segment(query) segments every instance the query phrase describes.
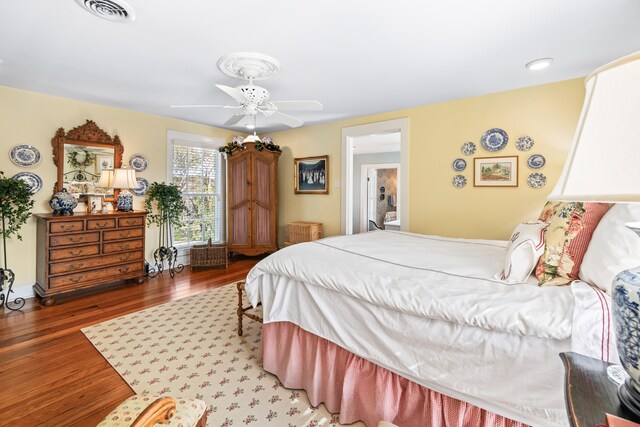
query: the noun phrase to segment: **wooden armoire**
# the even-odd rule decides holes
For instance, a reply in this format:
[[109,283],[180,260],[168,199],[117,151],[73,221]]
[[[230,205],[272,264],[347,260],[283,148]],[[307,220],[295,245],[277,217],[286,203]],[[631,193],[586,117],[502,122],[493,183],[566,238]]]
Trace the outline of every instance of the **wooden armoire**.
[[243,151],[235,151],[227,157],[227,230],[228,252],[235,254],[241,254],[253,256],[265,253],[274,252],[278,249],[278,205],[277,182],[277,162],[281,153],[269,151],[265,149],[260,151],[256,149],[255,143],[247,142]]

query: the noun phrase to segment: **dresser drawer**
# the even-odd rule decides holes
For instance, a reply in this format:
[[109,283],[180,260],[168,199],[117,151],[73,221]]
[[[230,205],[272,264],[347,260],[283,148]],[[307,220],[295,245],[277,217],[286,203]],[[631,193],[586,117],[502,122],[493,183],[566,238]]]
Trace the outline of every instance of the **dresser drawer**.
[[49,281],[49,289],[57,289],[67,287],[72,288],[76,288],[83,285],[83,283],[105,278],[110,278],[114,282],[120,280],[119,276],[138,271],[142,274],[142,266],[140,262],[136,262],[122,265],[87,271],[87,272],[71,274],[52,278]]
[[76,245],[80,244],[89,243],[99,242],[100,238],[100,232],[92,232],[94,233],[73,234],[69,235],[55,236],[51,236],[49,246],[51,247],[69,245]]
[[144,233],[144,228],[136,228],[134,229],[116,230],[104,232],[103,237],[103,241],[108,241],[128,239],[142,237]]
[[137,251],[135,252],[131,252],[91,258],[76,260],[70,260],[66,262],[54,263],[50,264],[49,274],[54,275],[100,267],[114,265],[118,265],[133,261],[138,261],[143,259],[143,251]]
[[84,221],[80,220],[75,221],[50,222],[50,234],[71,232],[78,231],[84,231]]
[[103,219],[91,219],[87,220],[87,230],[111,229],[116,227],[116,218],[105,218]]
[[103,244],[103,249],[102,253],[105,254],[119,252],[128,251],[136,249],[143,249],[143,240],[130,240],[132,241],[127,241],[107,243]]
[[144,225],[144,217],[140,216],[140,217],[123,218],[119,218],[118,221],[119,227],[127,227],[140,226]]
[[99,254],[100,249],[100,245],[96,245],[59,249],[49,250],[49,260],[52,261],[62,260],[70,258],[83,257]]

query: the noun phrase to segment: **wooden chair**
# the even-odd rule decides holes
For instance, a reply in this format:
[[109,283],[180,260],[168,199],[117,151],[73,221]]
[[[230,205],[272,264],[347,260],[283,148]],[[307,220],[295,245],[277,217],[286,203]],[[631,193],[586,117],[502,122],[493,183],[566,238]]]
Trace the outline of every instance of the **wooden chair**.
[[[238,335],[241,336],[243,335],[243,326],[242,328],[243,320],[243,315],[253,320],[263,323],[263,319],[256,315],[246,312],[254,308],[250,305],[244,308],[243,303],[243,292],[245,289],[245,281],[237,282],[238,298],[238,306],[237,310],[238,320]],[[260,306],[261,302],[257,305]]]
[[159,397],[151,395],[142,394],[132,396],[126,400],[115,409],[100,423],[97,427],[150,427],[158,425],[163,425],[167,427],[179,425],[187,427],[205,427],[207,418],[206,403],[197,399],[188,399],[165,397]]

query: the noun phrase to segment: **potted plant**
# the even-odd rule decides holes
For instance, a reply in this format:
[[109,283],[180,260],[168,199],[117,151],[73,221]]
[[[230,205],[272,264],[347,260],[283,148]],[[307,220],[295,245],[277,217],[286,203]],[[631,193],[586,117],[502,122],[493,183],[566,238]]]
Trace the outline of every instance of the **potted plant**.
[[[14,306],[9,306],[9,296],[11,292],[15,277],[13,272],[7,266],[7,252],[6,241],[13,236],[22,241],[22,237],[19,233],[20,229],[31,215],[30,211],[34,204],[30,187],[23,181],[18,179],[6,178],[4,172],[0,171],[0,214],[2,223],[3,253],[4,263],[0,270],[0,307],[5,306],[12,310],[17,310],[23,307],[25,303],[24,298],[18,298],[13,302]],[[6,296],[3,292],[4,282],[8,282],[8,290]]]
[[180,217],[187,209],[180,190],[176,185],[170,184],[153,182],[149,187],[145,204],[145,209],[147,212],[148,225],[156,224],[159,229],[159,246],[154,253],[154,259],[155,267],[149,276],[154,277],[164,271],[164,261],[168,261],[168,266],[171,277],[174,277],[175,272],[181,272],[184,267],[181,263],[177,265],[177,249],[173,246],[172,239],[172,231],[173,225],[180,224]]

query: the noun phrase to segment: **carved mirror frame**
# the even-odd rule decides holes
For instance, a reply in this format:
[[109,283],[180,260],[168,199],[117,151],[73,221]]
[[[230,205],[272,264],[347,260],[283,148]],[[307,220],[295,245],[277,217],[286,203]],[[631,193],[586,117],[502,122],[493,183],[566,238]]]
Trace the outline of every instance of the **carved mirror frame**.
[[[59,128],[51,141],[53,152],[53,158],[54,162],[57,167],[57,181],[54,186],[54,194],[62,190],[64,182],[65,148],[67,144],[95,147],[112,148],[114,151],[114,168],[121,168],[124,148],[118,136],[111,137],[91,120],[87,120],[85,124],[72,129],[66,134],[64,128]],[[118,195],[119,190],[115,189],[113,198],[105,198],[105,201],[115,201]],[[78,198],[78,201],[86,201],[87,196]]]

